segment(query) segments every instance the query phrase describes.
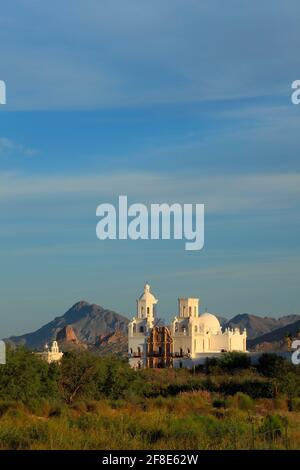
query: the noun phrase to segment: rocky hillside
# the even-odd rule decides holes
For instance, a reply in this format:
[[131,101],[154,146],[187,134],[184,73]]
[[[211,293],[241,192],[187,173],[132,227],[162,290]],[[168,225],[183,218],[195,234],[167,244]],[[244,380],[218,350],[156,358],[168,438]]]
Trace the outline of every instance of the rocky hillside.
[[[55,339],[57,334],[61,335],[61,341],[68,339],[75,344],[76,340],[87,345],[95,345],[100,335],[105,336],[113,333],[118,330],[126,335],[127,331],[128,319],[124,316],[95,304],[91,304],[84,301],[80,301],[72,306],[64,315],[57,317],[53,320],[34,332],[8,338],[6,341],[15,345],[24,345],[29,348],[34,349],[41,349],[47,341],[48,343]],[[72,330],[64,328],[71,325]]]
[[243,330],[245,327],[247,330],[247,335],[249,341],[255,338],[271,332],[278,329],[294,323],[300,320],[300,315],[289,315],[278,318],[268,317],[262,317],[255,315],[248,314],[244,313],[245,314],[240,314],[234,317],[230,320],[223,326],[233,328],[237,327]]
[[79,344],[80,343],[76,335],[72,326],[70,325],[66,325],[58,332],[56,336],[56,340],[60,342],[70,342],[75,344]]
[[288,336],[295,338],[299,336],[300,330],[300,320],[293,323],[277,329],[268,333],[257,337],[253,339],[248,341],[248,347],[253,350],[263,351],[270,350],[275,350],[286,349],[286,343],[285,338]]
[[58,341],[60,349],[64,352],[69,351],[81,351],[87,349],[87,345],[84,343],[78,340],[73,328],[71,325],[66,325],[58,332],[56,336],[56,340]]
[[119,330],[111,334],[105,335],[101,335],[96,342],[93,350],[101,354],[115,354],[121,356],[126,356],[128,352],[128,339],[127,334],[125,334]]

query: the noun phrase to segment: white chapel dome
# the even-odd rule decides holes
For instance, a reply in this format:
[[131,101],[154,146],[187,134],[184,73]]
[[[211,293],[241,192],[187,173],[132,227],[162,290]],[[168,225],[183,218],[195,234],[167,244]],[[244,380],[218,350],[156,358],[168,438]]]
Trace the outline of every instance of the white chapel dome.
[[219,329],[220,331],[220,323],[216,316],[210,313],[206,312],[202,314],[199,317],[200,322],[202,323],[205,328],[218,331]]
[[155,304],[157,303],[157,299],[155,297],[150,291],[150,286],[147,282],[144,287],[144,291],[143,294],[139,297],[139,301],[145,300],[146,301]]

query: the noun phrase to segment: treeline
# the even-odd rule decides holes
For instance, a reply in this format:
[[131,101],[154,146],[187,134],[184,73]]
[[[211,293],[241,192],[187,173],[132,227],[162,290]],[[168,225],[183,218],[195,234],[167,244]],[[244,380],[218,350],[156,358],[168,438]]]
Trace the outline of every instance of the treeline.
[[163,397],[174,396],[182,392],[201,391],[215,392],[227,396],[242,392],[253,398],[274,398],[281,394],[286,394],[291,410],[296,399],[300,397],[300,369],[278,356],[270,354],[262,355],[256,367],[251,366],[249,358],[245,353],[227,353],[216,359],[211,359],[203,366],[192,370],[180,369],[144,370],[136,371],[130,368],[127,361],[114,357],[100,357],[88,352],[75,353],[73,352],[65,353],[60,364],[48,364],[31,352],[22,347],[14,350],[9,348],[7,352],[7,364],[0,366],[0,401],[19,401],[29,406],[41,400],[53,400],[71,404],[78,400],[99,400],[106,398],[114,400]]
[[41,359],[35,354],[22,347],[15,349],[8,348],[6,364],[0,366],[0,400],[6,400],[19,401],[27,405],[35,400],[44,399],[61,400],[68,404],[79,398],[92,399],[96,400],[106,397],[114,399],[121,398],[131,393],[139,393],[143,385],[142,378],[130,368],[126,361],[115,357],[108,357],[102,358],[88,352],[82,352],[78,353],[70,352],[65,353],[60,363],[49,364]]

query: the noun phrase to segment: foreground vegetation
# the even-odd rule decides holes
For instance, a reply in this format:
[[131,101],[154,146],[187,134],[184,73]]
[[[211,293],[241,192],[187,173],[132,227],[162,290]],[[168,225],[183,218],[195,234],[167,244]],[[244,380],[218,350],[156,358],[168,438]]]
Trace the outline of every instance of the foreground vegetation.
[[113,357],[100,358],[88,353],[66,353],[60,365],[53,364],[49,365],[24,349],[8,350],[7,365],[1,366],[0,385],[0,449],[215,449],[283,448],[300,449],[300,369],[271,354],[263,355],[257,367],[252,368],[246,355],[235,353],[224,354],[220,360],[211,360],[203,367],[193,371],[168,369],[132,371],[126,362]]

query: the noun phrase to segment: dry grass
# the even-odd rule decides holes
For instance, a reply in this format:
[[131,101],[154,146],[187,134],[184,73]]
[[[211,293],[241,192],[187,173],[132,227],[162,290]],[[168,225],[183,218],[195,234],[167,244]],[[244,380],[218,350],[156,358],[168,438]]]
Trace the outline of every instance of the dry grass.
[[70,407],[56,403],[44,403],[34,412],[17,403],[0,403],[1,416],[0,421],[0,449],[7,449],[157,449],[245,449],[249,449],[253,444],[251,418],[254,422],[256,436],[255,448],[285,448],[286,444],[285,428],[283,427],[280,435],[271,439],[259,432],[263,427],[267,416],[276,414],[288,419],[288,447],[294,449],[300,449],[300,417],[298,412],[288,412],[286,398],[258,400],[254,402],[241,394],[226,400],[219,396],[205,392],[186,392],[174,397],[162,397],[131,401],[113,401],[107,400],[79,402]]

